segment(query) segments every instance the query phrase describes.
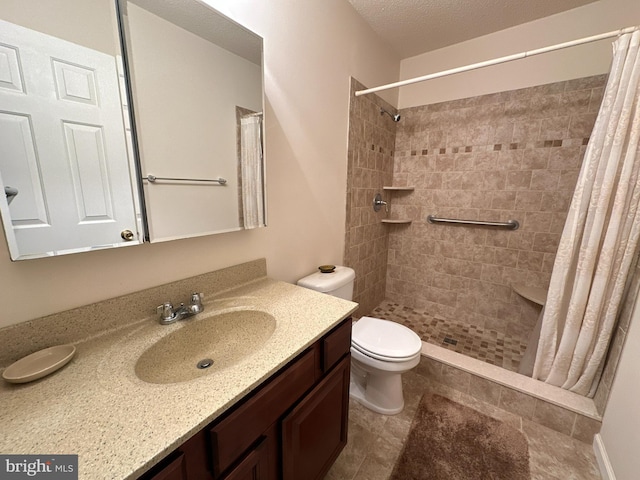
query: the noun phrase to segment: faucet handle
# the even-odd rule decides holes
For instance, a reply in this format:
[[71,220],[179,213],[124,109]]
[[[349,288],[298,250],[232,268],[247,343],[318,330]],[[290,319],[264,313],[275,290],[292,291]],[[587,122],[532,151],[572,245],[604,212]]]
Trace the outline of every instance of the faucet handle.
[[160,318],[160,322],[163,323],[173,320],[175,316],[173,309],[173,305],[169,302],[165,302],[164,304],[157,306],[156,312]]
[[202,301],[203,293],[193,293],[191,294],[190,305],[190,311],[195,314],[201,312],[204,308],[202,304]]

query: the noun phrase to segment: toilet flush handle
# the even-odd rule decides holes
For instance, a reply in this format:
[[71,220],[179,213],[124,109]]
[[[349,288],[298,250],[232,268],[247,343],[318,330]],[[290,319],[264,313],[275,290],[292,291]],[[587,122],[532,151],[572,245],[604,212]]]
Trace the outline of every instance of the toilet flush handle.
[[388,212],[388,206],[387,202],[382,200],[382,197],[380,193],[376,193],[373,200],[373,208],[375,212],[379,212],[383,205],[385,208],[385,212],[389,213]]

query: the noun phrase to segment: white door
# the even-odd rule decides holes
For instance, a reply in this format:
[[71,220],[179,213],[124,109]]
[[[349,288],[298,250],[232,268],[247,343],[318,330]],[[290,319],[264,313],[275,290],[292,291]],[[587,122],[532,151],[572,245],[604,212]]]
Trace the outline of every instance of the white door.
[[3,216],[9,210],[15,238],[9,240],[12,258],[65,250],[73,250],[124,243],[121,232],[128,229],[137,234],[136,222],[115,57],[13,24],[0,20],[0,179],[4,186],[18,188],[18,194],[8,206],[3,198]]

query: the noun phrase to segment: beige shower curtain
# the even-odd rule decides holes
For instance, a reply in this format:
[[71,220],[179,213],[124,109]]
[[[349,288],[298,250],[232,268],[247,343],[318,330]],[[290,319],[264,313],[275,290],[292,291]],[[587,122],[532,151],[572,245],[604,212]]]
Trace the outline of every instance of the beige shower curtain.
[[589,142],[554,264],[533,373],[533,377],[583,395],[593,396],[615,324],[631,264],[638,246],[640,234],[640,185],[639,181],[640,159],[639,141],[640,133],[640,57],[639,52],[640,30],[620,36],[614,43],[614,57],[602,105]]

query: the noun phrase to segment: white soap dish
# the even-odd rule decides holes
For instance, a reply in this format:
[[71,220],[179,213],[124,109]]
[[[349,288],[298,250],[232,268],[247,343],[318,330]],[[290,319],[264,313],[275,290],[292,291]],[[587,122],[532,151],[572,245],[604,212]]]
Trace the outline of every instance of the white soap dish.
[[41,378],[50,374],[61,368],[69,362],[73,357],[76,351],[76,347],[72,345],[60,345],[41,350],[31,354],[15,362],[9,366],[3,371],[2,376],[4,380],[10,383],[26,383]]

